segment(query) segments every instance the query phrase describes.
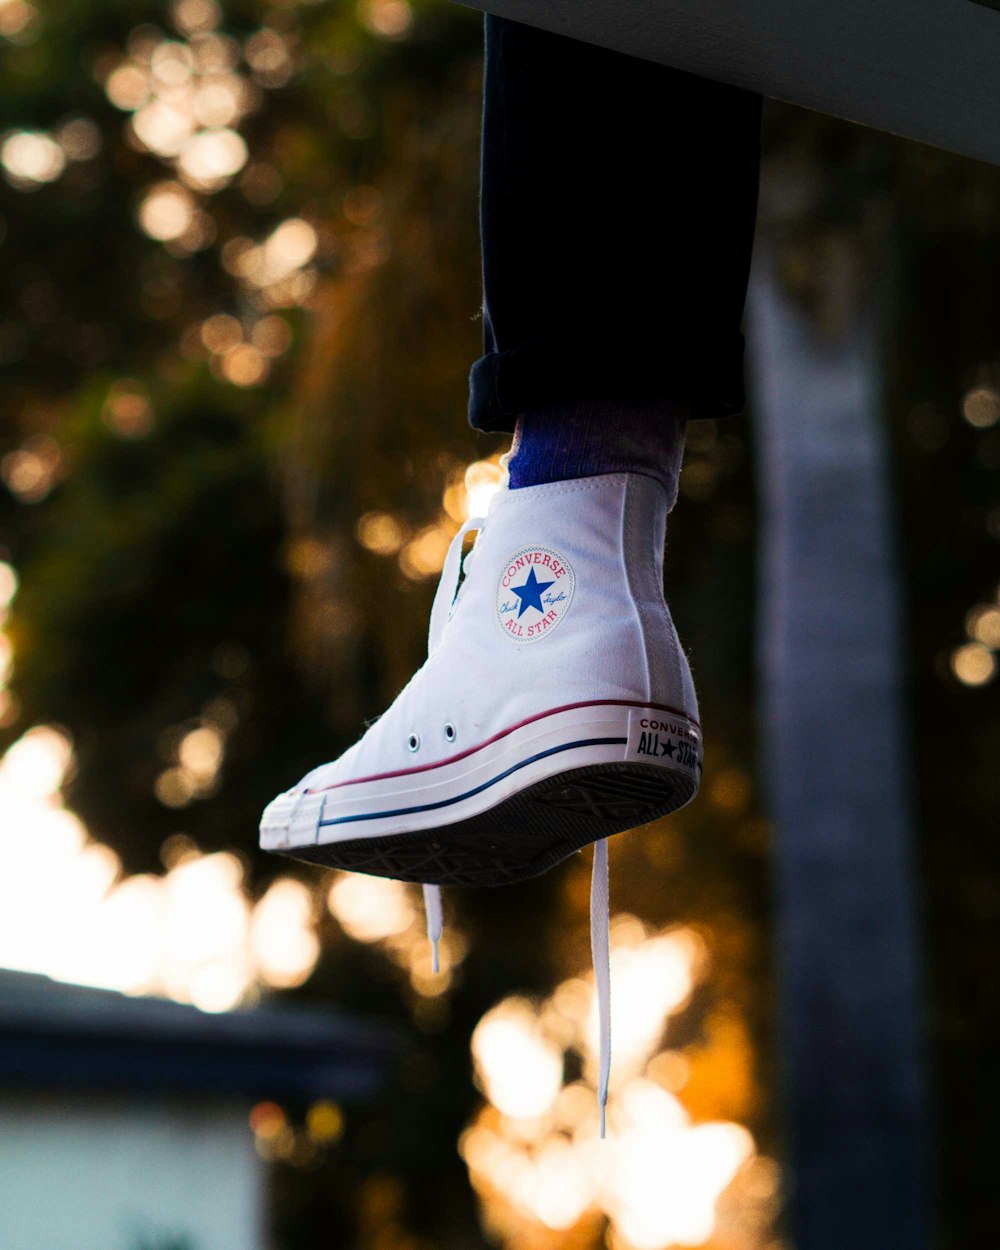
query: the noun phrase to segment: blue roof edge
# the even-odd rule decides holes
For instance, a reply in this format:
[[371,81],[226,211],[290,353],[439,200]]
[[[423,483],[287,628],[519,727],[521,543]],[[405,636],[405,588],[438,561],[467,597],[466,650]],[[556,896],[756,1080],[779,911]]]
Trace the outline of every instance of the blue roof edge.
[[0,971],[0,1087],[68,1087],[307,1099],[327,1097],[349,1102],[371,1098],[383,1083],[388,1065],[403,1048],[404,1034],[397,1028],[295,1003],[264,1006],[216,1014],[174,1002],[61,983],[35,974]]

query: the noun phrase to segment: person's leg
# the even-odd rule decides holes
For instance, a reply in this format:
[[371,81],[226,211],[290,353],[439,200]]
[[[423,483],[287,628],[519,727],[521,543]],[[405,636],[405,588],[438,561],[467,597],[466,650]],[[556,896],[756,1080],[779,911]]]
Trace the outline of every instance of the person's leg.
[[[423,883],[435,960],[441,929],[440,884],[501,884],[536,875],[591,842],[595,844],[592,926],[601,1025],[600,1090],[602,1136],[610,1056],[607,836],[675,811],[693,798],[700,785],[702,742],[694,684],[662,593],[665,519],[675,495],[686,418],[738,412],[742,400],[740,323],[755,206],[759,99],[658,67],[490,18],[488,33],[482,203],[487,354],[473,368],[471,419],[480,429],[517,431],[508,490],[497,491],[486,518],[471,518],[452,540],[431,614],[428,661],[353,747],[269,803],[261,822],[261,846],[313,862]],[[463,561],[463,534],[479,531],[473,553]]]
[[629,469],[657,476],[674,495],[686,417],[719,417],[740,411],[743,402],[741,321],[756,213],[761,99],[756,95],[490,15],[486,19],[481,219],[483,254],[485,355],[471,369],[470,421],[483,430],[518,430],[511,465],[511,487]]

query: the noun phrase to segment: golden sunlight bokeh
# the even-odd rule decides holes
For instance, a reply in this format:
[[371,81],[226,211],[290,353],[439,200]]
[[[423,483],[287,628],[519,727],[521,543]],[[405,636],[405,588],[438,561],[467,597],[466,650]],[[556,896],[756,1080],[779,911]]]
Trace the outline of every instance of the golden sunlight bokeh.
[[189,843],[164,874],[123,875],[118,857],[107,847],[91,839],[79,819],[63,805],[59,789],[75,762],[68,736],[53,727],[39,726],[25,732],[0,760],[0,966],[48,975],[55,979],[135,993],[163,995],[213,1012],[233,1008],[257,986],[283,987],[300,984],[311,974],[319,954],[312,893],[300,881],[280,877],[255,904],[247,895],[240,859],[229,853],[201,854]]
[[440,998],[454,985],[457,972],[466,954],[467,942],[453,923],[447,925],[439,944],[440,972],[434,973],[432,966],[432,948],[427,936],[419,888],[395,880],[339,871],[334,876],[327,894],[327,908],[345,934],[353,940],[378,947],[396,966],[405,972],[416,995],[425,1000]]
[[[697,1115],[682,1102],[691,1065],[683,1052],[670,1047],[671,1019],[684,1009],[707,970],[708,954],[700,936],[686,927],[654,931],[633,916],[620,915],[611,928],[613,1066],[606,1141],[598,1139],[599,1114],[593,1085],[597,1055],[596,992],[593,977],[567,979],[542,1002],[514,995],[484,1014],[471,1039],[476,1076],[487,1101],[462,1135],[460,1149],[481,1202],[481,1215],[488,1232],[511,1247],[568,1247],[586,1243],[602,1220],[609,1222],[609,1243],[618,1250],[657,1250],[709,1244],[716,1232],[724,1199],[733,1199],[726,1223],[739,1225],[741,1250],[764,1246],[778,1192],[771,1162],[760,1158],[749,1130],[737,1122]],[[713,1058],[711,1041],[698,1057],[699,1065],[727,1066],[724,1054]]]
[[401,518],[387,512],[372,511],[361,516],[356,527],[356,537],[361,546],[377,555],[396,558],[400,569],[408,579],[417,581],[440,574],[451,541],[459,526],[472,516],[484,516],[495,493],[502,487],[505,472],[498,455],[456,469],[450,473],[444,487],[441,510],[433,521],[417,530],[408,529]]

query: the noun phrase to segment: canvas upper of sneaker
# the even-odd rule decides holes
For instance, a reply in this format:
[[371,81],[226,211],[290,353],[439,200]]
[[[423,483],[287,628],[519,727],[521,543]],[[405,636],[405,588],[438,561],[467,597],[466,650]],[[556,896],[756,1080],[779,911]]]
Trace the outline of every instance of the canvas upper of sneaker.
[[[419,769],[459,756],[532,717],[580,703],[628,701],[659,704],[683,713],[697,724],[698,710],[689,668],[662,595],[667,496],[657,481],[639,474],[613,474],[497,493],[466,565],[467,573],[427,660],[388,709],[340,759],[312,771],[294,788],[315,790],[390,773]],[[440,593],[450,599],[452,587],[443,583]]]

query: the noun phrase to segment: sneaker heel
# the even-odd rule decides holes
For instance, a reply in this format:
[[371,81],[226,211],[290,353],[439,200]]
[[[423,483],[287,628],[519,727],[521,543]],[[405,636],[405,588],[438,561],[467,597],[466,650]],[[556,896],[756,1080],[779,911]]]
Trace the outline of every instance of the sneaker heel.
[[654,765],[686,774],[693,780],[697,789],[702,769],[703,750],[700,730],[692,721],[682,714],[652,706],[629,709],[625,758],[628,762]]

